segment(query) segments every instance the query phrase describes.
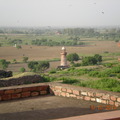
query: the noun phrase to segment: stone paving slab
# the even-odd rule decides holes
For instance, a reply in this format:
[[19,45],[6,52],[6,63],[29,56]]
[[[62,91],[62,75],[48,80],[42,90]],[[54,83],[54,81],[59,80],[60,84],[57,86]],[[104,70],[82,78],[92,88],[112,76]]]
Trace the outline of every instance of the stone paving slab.
[[[101,110],[96,109],[92,110],[90,108],[91,105],[96,107],[100,105],[102,106],[106,106],[106,105],[93,102],[86,101],[82,100],[72,99],[74,98],[68,98],[53,96],[48,95],[48,96],[41,97],[37,97],[22,99],[18,100],[6,101],[0,102],[0,120],[37,120],[48,120],[61,119],[78,116],[86,115],[96,113],[105,112],[103,113],[110,111],[105,109]],[[120,108],[117,108],[117,110],[120,110]]]
[[101,113],[91,114],[78,116],[76,117],[71,117],[59,119],[56,120],[120,120],[120,110],[116,110],[118,111],[113,111]]

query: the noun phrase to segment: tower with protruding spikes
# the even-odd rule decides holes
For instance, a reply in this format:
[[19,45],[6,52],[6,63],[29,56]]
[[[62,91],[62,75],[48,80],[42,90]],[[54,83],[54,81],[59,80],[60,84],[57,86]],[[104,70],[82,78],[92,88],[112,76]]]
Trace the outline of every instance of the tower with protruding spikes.
[[60,65],[66,67],[67,66],[67,62],[66,55],[67,55],[66,48],[64,47],[62,47],[61,56],[61,61]]

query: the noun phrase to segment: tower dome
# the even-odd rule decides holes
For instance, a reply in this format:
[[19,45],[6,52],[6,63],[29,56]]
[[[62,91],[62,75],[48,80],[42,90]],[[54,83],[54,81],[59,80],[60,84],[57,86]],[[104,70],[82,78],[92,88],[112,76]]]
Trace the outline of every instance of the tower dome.
[[62,50],[66,50],[66,48],[64,47],[62,47]]

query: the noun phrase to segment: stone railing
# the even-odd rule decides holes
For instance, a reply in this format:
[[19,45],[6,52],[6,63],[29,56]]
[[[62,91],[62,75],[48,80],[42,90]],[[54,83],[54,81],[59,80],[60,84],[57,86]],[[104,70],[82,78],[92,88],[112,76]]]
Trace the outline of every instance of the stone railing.
[[57,96],[70,97],[78,99],[83,99],[83,100],[96,102],[106,104],[117,106],[117,107],[120,106],[120,93],[113,92],[109,92],[101,90],[93,89],[89,88],[81,87],[70,85],[55,83],[51,83],[50,86],[50,93],[55,95]]
[[42,95],[46,95],[49,94],[49,85],[47,85],[39,83],[39,84],[24,85],[19,86],[11,87],[0,88],[0,101],[7,100],[18,99],[22,98],[31,97]]
[[103,90],[99,90],[95,89],[87,88],[76,86],[64,84],[53,82],[51,83],[42,83],[26,85],[15,86],[7,87],[0,88],[0,101],[7,100],[18,99],[22,98],[38,96],[43,95],[47,95],[49,94],[57,96],[69,97],[77,99],[82,99],[87,101],[91,101],[101,103],[115,106],[119,107],[120,105],[120,93],[104,91]]

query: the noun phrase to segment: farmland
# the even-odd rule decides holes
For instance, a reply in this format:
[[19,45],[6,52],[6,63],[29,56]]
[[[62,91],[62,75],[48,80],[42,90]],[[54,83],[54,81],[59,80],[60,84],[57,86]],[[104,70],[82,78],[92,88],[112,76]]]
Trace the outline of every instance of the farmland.
[[[111,65],[110,69],[115,65],[115,66],[119,66],[118,58],[120,57],[120,49],[118,45],[120,35],[117,33],[112,36],[111,34],[111,30],[104,32],[107,30],[100,30],[99,33],[94,31],[83,29],[85,30],[87,34],[82,33],[82,34],[79,35],[79,31],[81,33],[81,29],[67,29],[67,35],[65,30],[56,33],[56,30],[49,31],[39,34],[35,34],[33,30],[32,33],[27,34],[23,32],[24,33],[17,34],[19,33],[11,33],[10,31],[5,34],[1,33],[0,36],[0,59],[4,59],[11,62],[11,63],[7,69],[8,70],[13,71],[14,75],[15,75],[20,73],[20,68],[24,67],[28,73],[30,70],[28,67],[27,63],[23,62],[23,57],[28,57],[28,62],[31,61],[49,61],[50,63],[50,67],[44,74],[52,78],[50,79],[52,80],[59,80],[57,81],[65,80],[62,82],[67,82],[69,83],[77,81],[100,80],[102,75],[103,79],[105,75],[105,77],[109,78],[111,78],[119,80],[119,71],[116,73],[109,71],[108,77],[107,74],[108,69],[104,64],[108,63],[113,63],[113,66]],[[96,54],[98,54],[102,56],[102,62],[100,65],[84,66],[80,66],[76,68],[70,68],[70,70],[57,71],[56,69],[60,64],[60,55],[62,46],[65,46],[68,54],[72,53],[76,53],[79,55],[80,59],[77,63],[82,63],[82,58],[88,56],[93,56]],[[79,83],[79,85],[84,85],[87,83]],[[15,47],[15,44],[20,46],[20,48]],[[52,69],[56,73],[52,74]],[[69,78],[74,79],[70,81],[69,82]],[[88,72],[85,72],[84,69],[88,70]],[[68,65],[71,66],[71,65],[68,61]],[[98,74],[96,75],[92,75],[96,73]],[[119,89],[115,90],[119,92]],[[91,73],[89,70],[92,70]],[[14,60],[16,61],[14,64]],[[78,30],[77,32],[75,31]],[[113,33],[115,32],[114,30]],[[102,71],[104,72],[99,72]]]

